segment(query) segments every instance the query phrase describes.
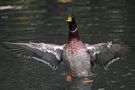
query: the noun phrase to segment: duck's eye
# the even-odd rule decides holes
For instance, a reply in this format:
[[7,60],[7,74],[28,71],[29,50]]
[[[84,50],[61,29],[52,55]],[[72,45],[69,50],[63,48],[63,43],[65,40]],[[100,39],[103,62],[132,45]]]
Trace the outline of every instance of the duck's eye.
[[72,17],[68,17],[66,21],[68,22],[72,22]]

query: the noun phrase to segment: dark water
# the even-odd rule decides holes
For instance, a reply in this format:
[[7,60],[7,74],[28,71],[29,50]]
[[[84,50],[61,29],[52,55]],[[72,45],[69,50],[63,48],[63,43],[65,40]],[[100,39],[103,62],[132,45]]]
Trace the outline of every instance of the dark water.
[[52,70],[46,65],[36,61],[32,60],[18,58],[5,49],[0,45],[0,90],[135,90],[135,55],[134,57],[135,52],[134,47],[135,49],[135,11],[134,0],[70,0],[73,2],[67,3],[58,3],[57,0],[0,0],[0,43],[7,41],[8,42],[24,42],[28,41],[41,42],[53,43],[62,44],[67,41],[68,33],[68,28],[67,24],[65,20],[67,16],[70,12],[74,13],[76,17],[81,38],[85,42],[90,43],[94,43],[112,41],[116,43],[124,42],[130,45],[131,49],[130,56],[127,57],[126,60],[120,60],[111,65],[107,71],[103,70],[99,66],[92,70],[93,75],[94,83],[87,85],[88,84],[83,84],[80,80],[76,80],[69,84],[65,82],[66,72],[62,65],[58,70],[54,71]]

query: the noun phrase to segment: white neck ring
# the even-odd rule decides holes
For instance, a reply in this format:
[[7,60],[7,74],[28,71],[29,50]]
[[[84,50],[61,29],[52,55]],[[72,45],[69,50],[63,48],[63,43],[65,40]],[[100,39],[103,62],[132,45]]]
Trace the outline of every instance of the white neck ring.
[[77,31],[77,27],[75,30],[69,32],[73,33]]

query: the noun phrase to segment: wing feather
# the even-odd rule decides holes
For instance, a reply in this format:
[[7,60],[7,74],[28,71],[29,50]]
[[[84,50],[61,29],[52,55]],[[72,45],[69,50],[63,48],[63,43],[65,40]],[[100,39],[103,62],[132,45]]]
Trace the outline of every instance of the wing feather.
[[63,46],[65,45],[46,44],[47,43],[35,43],[31,42],[27,43],[12,43],[6,42],[5,41],[4,46],[7,46],[5,47],[9,49],[14,53],[15,53],[20,56],[26,57],[27,58],[31,58],[46,64],[52,68],[52,69],[56,69],[60,62],[62,61],[61,58],[63,50]]
[[86,46],[90,54],[90,55],[92,58],[93,59],[92,62],[94,62],[98,64],[106,69],[107,69],[107,67],[115,61],[116,61],[124,57],[126,57],[129,51],[129,47],[127,45],[117,44],[112,44],[112,42],[107,42],[109,43],[101,43],[93,45],[89,45],[87,43]]

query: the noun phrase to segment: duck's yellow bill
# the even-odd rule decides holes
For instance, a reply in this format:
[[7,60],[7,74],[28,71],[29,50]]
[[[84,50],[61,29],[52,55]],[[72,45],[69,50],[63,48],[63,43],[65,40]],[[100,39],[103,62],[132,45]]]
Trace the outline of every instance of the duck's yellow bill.
[[69,18],[65,21],[69,22],[72,22],[72,18],[70,17],[67,17]]

